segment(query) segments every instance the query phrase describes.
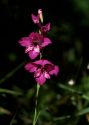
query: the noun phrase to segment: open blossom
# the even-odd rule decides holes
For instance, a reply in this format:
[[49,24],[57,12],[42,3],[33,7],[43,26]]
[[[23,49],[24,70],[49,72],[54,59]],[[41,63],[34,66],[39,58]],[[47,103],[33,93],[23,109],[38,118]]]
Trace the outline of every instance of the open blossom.
[[34,73],[34,77],[38,84],[43,85],[46,81],[46,79],[50,79],[52,77],[49,75],[56,75],[57,77],[59,70],[58,66],[57,66],[53,64],[49,61],[47,60],[42,59],[31,63],[26,64],[25,69],[30,72],[33,73]]
[[36,32],[32,32],[28,37],[24,37],[18,42],[22,45],[21,46],[25,47],[25,53],[29,53],[28,54],[31,59],[35,59],[40,53],[40,50],[44,47],[52,43],[50,39],[46,37],[45,37],[42,35]]

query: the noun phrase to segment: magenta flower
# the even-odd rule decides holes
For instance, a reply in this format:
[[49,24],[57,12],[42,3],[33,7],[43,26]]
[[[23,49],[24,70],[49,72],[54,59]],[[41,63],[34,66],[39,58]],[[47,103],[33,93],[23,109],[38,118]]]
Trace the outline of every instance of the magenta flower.
[[42,35],[38,33],[32,32],[28,37],[24,37],[18,42],[22,45],[21,46],[25,47],[25,53],[29,53],[28,54],[31,59],[35,59],[40,53],[40,50],[44,47],[52,43],[50,39],[46,37],[45,37]]
[[50,23],[49,23],[44,26],[40,26],[41,31],[43,34],[47,33],[50,29]]
[[57,76],[59,71],[59,67],[53,64],[49,61],[47,60],[42,59],[31,63],[26,64],[25,69],[30,72],[33,73],[34,73],[34,77],[38,84],[43,85],[46,81],[46,79],[50,79],[51,78],[50,75],[56,75]]

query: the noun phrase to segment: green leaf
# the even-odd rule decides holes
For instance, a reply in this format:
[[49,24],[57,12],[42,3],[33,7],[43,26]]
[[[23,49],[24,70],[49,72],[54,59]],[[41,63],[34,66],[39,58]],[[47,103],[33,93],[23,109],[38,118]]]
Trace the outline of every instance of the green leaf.
[[0,88],[0,93],[5,93],[15,95],[22,95],[22,93],[20,92],[15,91],[7,89]]
[[70,92],[74,93],[81,94],[81,91],[79,91],[73,88],[68,86],[69,85],[64,85],[60,83],[61,84],[58,84],[59,87]]
[[84,109],[83,109],[77,113],[76,112],[76,116],[79,116],[84,115],[88,113],[89,113],[89,107]]
[[6,114],[9,115],[12,113],[6,109],[2,107],[0,107],[0,115]]
[[13,76],[13,74],[21,68],[25,63],[26,62],[23,62],[15,68],[4,76],[4,77],[0,79],[0,84],[4,82],[8,79]]

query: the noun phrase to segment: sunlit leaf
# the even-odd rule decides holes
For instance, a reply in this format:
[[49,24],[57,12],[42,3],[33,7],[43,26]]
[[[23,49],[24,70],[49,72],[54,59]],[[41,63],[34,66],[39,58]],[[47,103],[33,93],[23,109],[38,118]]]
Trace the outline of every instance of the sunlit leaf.
[[0,115],[7,114],[5,115],[10,115],[12,113],[10,111],[2,107],[0,107]]

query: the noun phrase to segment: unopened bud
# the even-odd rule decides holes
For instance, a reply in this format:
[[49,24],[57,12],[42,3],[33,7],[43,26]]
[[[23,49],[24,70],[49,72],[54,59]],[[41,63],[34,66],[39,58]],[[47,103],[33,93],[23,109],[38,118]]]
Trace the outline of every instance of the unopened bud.
[[38,12],[39,17],[41,21],[42,24],[43,22],[43,16],[42,9],[39,9]]

